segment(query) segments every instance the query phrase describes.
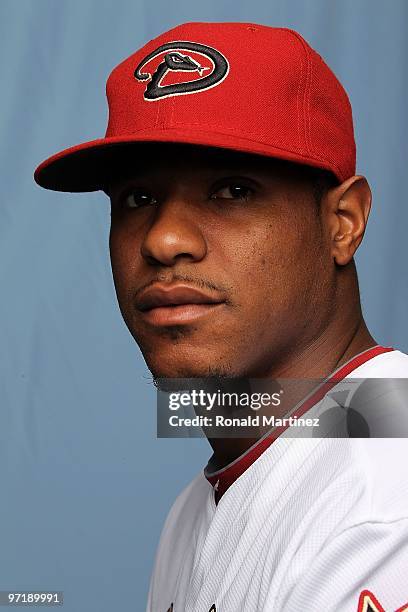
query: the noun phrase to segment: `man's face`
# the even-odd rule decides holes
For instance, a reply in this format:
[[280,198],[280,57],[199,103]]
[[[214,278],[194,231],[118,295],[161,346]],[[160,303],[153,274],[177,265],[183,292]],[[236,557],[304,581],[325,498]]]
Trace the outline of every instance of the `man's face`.
[[335,288],[334,265],[321,217],[314,200],[313,189],[309,176],[292,164],[284,164],[272,159],[208,148],[184,145],[156,145],[145,147],[127,163],[112,181],[109,190],[112,206],[110,246],[113,275],[121,311],[128,328],[140,347],[149,368],[155,377],[236,376],[262,376],[289,356],[307,346],[328,319]]

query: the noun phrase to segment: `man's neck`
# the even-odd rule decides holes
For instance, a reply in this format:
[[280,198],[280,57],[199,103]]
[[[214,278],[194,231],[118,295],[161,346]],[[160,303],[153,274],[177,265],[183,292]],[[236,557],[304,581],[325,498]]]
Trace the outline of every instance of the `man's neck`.
[[325,378],[356,355],[377,344],[369,332],[361,315],[351,323],[345,328],[343,319],[340,325],[335,323],[326,329],[324,333],[301,349],[293,353],[278,364],[273,364],[267,377],[275,378],[279,377],[290,378]]
[[[350,325],[346,327],[348,334],[344,330],[344,317],[341,325],[332,325],[318,338],[296,354],[292,354],[289,359],[271,367],[268,374],[263,373],[262,377],[274,379],[278,378],[293,379],[324,379],[355,356],[377,344],[369,332],[361,315],[354,323],[354,326]],[[214,461],[219,469],[230,463],[241,455],[257,441],[257,439],[229,438],[213,438],[209,440],[214,452]],[[303,397],[297,397],[294,389],[293,406]]]

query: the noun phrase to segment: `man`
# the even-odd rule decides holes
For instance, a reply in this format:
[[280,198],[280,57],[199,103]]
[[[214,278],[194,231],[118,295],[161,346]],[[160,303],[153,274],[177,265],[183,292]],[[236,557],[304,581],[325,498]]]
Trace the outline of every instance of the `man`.
[[[106,85],[110,112],[106,137],[56,154],[38,167],[34,178],[42,187],[65,191],[104,190],[112,200],[110,247],[113,274],[121,313],[155,378],[277,379],[325,380],[306,397],[293,403],[291,414],[310,414],[326,401],[326,391],[337,387],[346,378],[408,378],[408,355],[376,343],[363,321],[353,256],[363,237],[372,198],[366,178],[355,174],[355,150],[351,110],[345,91],[321,58],[295,31],[252,24],[231,23],[213,24],[193,23],[179,26],[148,43],[114,69]],[[408,609],[408,478],[400,466],[406,450],[405,440],[318,438],[298,439],[285,427],[256,439],[211,437],[214,453],[207,466],[177,499],[164,526],[151,583],[147,609],[151,612],[182,611],[242,612],[271,611],[345,612]]]

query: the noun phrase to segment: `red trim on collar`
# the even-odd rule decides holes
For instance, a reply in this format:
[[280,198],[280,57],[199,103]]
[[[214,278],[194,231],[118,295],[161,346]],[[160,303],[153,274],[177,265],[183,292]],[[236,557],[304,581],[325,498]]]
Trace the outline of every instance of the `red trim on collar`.
[[[207,474],[205,469],[204,474],[209,483],[214,487],[215,493],[215,503],[217,504],[220,499],[225,492],[262,454],[289,426],[282,426],[277,428],[269,435],[261,439],[251,447],[240,457],[226,467],[211,474]],[[339,382],[360,366],[377,356],[395,350],[391,347],[385,347],[377,345],[357,355],[329,376],[317,389],[291,416],[301,417],[318,402]]]

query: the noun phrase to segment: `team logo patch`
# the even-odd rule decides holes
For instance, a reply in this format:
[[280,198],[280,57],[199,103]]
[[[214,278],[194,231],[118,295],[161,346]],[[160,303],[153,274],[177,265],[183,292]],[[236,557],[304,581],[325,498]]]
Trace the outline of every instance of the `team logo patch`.
[[162,45],[145,57],[138,65],[134,72],[134,76],[138,82],[148,82],[144,94],[144,99],[148,101],[154,101],[161,98],[197,93],[219,85],[225,78],[229,71],[229,64],[227,60],[220,52],[213,48],[203,44],[187,41],[174,41]]
[[381,605],[373,594],[369,590],[365,590],[360,593],[358,608],[358,612],[385,612],[384,608]]
[[[357,612],[386,612],[373,593],[368,590],[365,590],[361,592],[359,599]],[[408,603],[399,608],[394,612],[408,612]]]

